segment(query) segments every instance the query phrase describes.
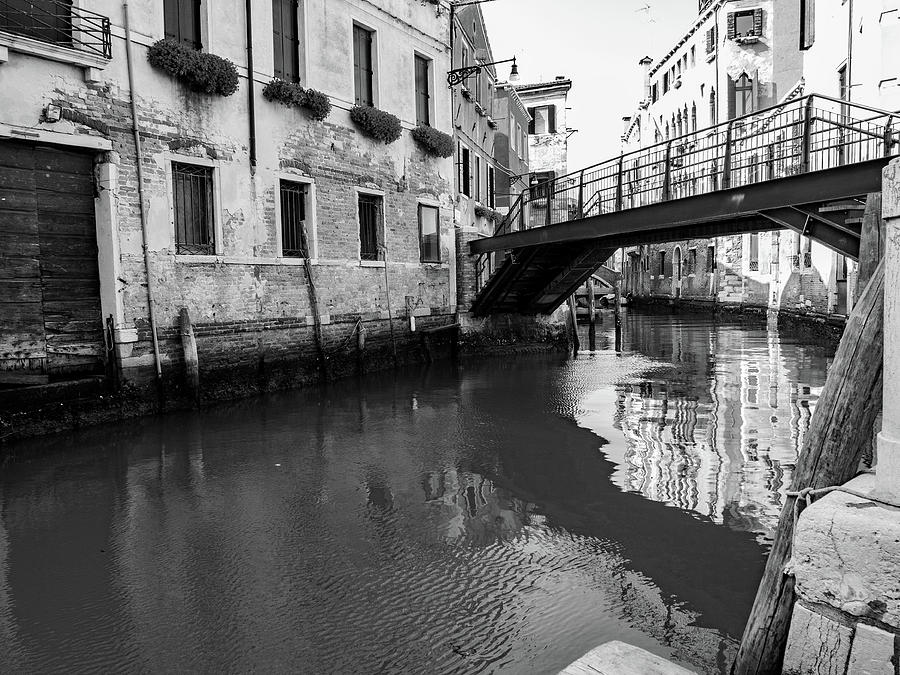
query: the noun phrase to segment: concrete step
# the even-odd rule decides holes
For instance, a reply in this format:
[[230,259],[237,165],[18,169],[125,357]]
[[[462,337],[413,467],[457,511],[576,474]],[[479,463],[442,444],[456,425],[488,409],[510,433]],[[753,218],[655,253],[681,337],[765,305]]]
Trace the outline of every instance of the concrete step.
[[610,641],[596,648],[561,671],[559,675],[690,675],[692,671],[677,665],[638,647],[619,641]]

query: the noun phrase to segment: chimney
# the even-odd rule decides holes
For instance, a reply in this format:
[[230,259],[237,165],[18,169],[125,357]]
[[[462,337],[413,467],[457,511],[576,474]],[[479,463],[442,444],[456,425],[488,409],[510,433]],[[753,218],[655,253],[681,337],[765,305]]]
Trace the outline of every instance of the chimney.
[[652,63],[652,59],[648,56],[646,56],[639,61],[639,65],[643,67],[644,85],[644,101],[649,103],[651,96],[650,73]]

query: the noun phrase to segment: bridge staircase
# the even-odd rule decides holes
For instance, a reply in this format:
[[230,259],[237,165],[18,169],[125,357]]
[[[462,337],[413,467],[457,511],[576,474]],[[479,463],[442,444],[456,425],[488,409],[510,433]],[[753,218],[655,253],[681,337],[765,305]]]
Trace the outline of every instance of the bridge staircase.
[[497,227],[493,236],[470,242],[470,252],[476,256],[477,293],[471,310],[477,315],[505,312],[528,314],[551,313],[620,247],[784,229],[800,233],[852,259],[859,258],[862,212],[867,194],[881,190],[881,170],[898,151],[898,122],[900,114],[814,94],[653,145],[526,189]]

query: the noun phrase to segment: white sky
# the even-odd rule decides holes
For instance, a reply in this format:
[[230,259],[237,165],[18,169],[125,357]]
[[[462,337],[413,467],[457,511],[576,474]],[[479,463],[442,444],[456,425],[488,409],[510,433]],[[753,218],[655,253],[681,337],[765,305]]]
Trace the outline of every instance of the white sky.
[[[643,76],[638,61],[646,54],[655,60],[663,56],[690,27],[697,14],[698,0],[495,0],[481,5],[495,60],[517,57],[522,83],[552,80],[556,75],[565,75],[574,81],[569,97],[568,126],[580,130],[570,137],[568,165],[571,172],[619,154],[623,116],[632,114],[643,94]],[[509,72],[505,64],[498,67],[498,77],[505,80]],[[649,4],[649,11],[640,11]]]

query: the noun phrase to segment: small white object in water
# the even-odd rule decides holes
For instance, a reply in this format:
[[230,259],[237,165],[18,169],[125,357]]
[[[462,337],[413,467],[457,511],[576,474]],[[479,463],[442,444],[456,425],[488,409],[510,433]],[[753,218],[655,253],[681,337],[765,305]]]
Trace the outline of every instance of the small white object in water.
[[280,467],[281,465],[280,463],[276,463],[275,465],[276,467]]

